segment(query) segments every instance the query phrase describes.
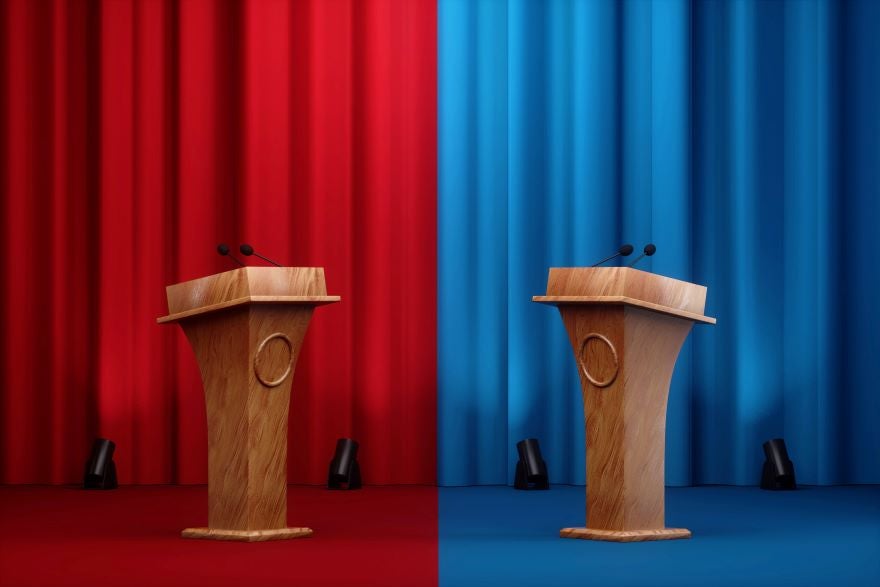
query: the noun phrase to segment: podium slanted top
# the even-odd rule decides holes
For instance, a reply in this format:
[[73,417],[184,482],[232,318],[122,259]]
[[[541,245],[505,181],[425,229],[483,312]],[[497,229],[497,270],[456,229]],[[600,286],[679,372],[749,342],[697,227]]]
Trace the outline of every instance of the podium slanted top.
[[569,268],[550,268],[546,295],[532,297],[533,302],[554,305],[585,304],[617,304],[628,305],[702,323],[715,324],[717,319],[703,315],[705,304],[707,287],[627,267],[573,267]]
[[244,267],[193,280],[166,286],[169,314],[157,319],[157,323],[168,323],[216,311],[252,303],[324,305],[340,301],[340,296],[327,296],[323,267]]

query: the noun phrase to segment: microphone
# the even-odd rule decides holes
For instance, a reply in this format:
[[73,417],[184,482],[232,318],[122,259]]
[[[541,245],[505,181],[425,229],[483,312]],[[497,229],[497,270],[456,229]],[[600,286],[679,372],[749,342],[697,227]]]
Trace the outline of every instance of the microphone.
[[241,244],[239,248],[242,255],[249,256],[254,255],[269,263],[278,267],[282,267],[283,266],[274,261],[260,254],[255,252],[252,246],[248,244]]
[[230,254],[230,248],[224,243],[222,243],[217,245],[216,249],[218,253],[222,256],[227,256],[237,263],[240,266],[244,268],[245,264],[234,256]]
[[648,243],[644,248],[642,255],[635,259],[628,267],[632,267],[637,264],[640,260],[646,256],[650,257],[655,254],[656,250],[656,245]]
[[592,265],[592,267],[596,267],[606,262],[619,256],[627,256],[631,254],[635,248],[630,244],[625,244],[620,247],[616,253]]

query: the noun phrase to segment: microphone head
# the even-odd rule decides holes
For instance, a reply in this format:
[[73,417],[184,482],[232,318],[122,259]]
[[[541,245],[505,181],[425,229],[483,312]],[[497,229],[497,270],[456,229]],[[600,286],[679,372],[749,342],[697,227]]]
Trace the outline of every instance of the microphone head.
[[246,256],[250,256],[254,254],[254,249],[248,244],[241,244],[239,248],[239,249],[241,253],[242,254]]
[[217,245],[216,249],[218,253],[222,256],[225,256],[229,254],[230,250],[228,246],[224,243],[222,243]]
[[634,248],[631,244],[625,244],[619,248],[619,254],[623,256],[627,256],[631,254],[633,252]]
[[656,251],[656,246],[650,243],[645,246],[643,251],[646,256],[652,256]]

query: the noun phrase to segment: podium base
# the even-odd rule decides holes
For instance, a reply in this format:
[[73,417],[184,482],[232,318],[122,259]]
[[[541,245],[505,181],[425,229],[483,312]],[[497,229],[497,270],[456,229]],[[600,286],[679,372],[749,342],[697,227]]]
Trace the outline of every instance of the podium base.
[[284,540],[309,536],[314,532],[309,528],[286,528],[262,530],[234,530],[218,529],[202,527],[203,528],[187,528],[180,533],[183,538],[254,542],[276,540]]
[[631,542],[661,540],[686,539],[691,537],[691,532],[683,528],[670,528],[639,530],[605,530],[580,527],[564,528],[560,531],[560,538],[570,538],[622,542]]

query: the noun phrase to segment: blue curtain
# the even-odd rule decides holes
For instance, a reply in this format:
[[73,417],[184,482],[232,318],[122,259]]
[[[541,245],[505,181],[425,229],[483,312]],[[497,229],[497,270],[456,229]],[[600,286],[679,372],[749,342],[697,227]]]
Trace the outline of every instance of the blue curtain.
[[511,483],[517,440],[539,437],[554,483],[585,483],[583,414],[574,361],[558,312],[529,302],[545,290],[548,266],[589,265],[624,243],[656,243],[659,252],[640,268],[708,286],[707,313],[718,318],[718,326],[696,326],[678,360],[668,405],[666,469],[667,484],[756,484],[763,456],[760,443],[772,437],[785,437],[801,484],[880,483],[880,259],[873,238],[880,224],[880,2],[490,1],[439,0],[439,433],[438,478],[442,485]]

